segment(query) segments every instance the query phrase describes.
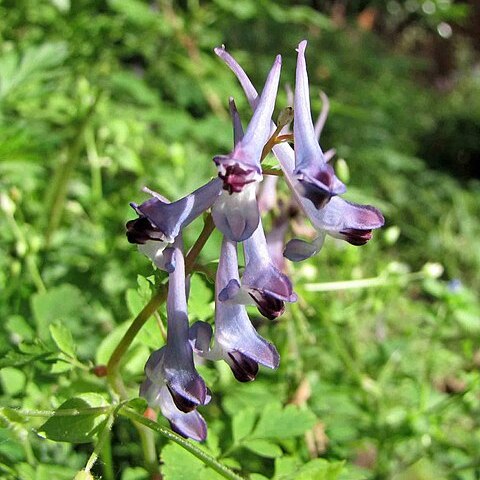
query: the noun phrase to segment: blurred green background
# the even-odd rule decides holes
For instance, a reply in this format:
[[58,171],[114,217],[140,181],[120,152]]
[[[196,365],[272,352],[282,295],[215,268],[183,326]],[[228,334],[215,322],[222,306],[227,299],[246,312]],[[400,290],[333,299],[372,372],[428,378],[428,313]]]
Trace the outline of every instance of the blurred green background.
[[[234,76],[213,53],[213,47],[225,43],[260,89],[275,54],[283,54],[282,84],[294,84],[295,46],[305,37],[309,42],[307,56],[313,112],[320,112],[320,89],[328,94],[332,108],[320,143],[337,151],[337,169],[349,188],[346,198],[380,207],[387,224],[366,247],[357,248],[329,239],[320,255],[308,262],[289,267],[300,301],[276,324],[253,318],[263,335],[275,342],[283,358],[278,372],[262,371],[255,383],[237,386],[224,365],[199,367],[213,393],[213,402],[202,410],[210,426],[207,450],[249,479],[480,479],[480,306],[477,294],[480,284],[480,6],[477,1],[411,0],[374,1],[198,0],[0,0],[0,225],[1,405],[50,410],[75,395],[87,392],[107,393],[105,382],[90,373],[91,365],[102,364],[161,277],[124,237],[124,223],[135,216],[128,203],[144,201],[144,184],[174,200],[215,175],[212,156],[231,150],[232,136],[226,101],[233,94],[246,123],[251,113]],[[54,442],[37,436],[43,420],[0,414],[0,471],[4,479],[70,479],[84,466],[93,446]],[[94,475],[127,480],[148,479],[136,430],[126,420],[114,424],[111,440],[112,469],[96,464]],[[218,478],[182,450],[157,438],[164,479]],[[136,394],[148,353],[163,343],[156,324],[148,324],[131,350],[122,373],[133,398]],[[193,275],[189,313],[192,320],[212,318],[213,286],[208,275]],[[212,237],[202,257],[206,273],[218,253],[219,237]],[[202,227],[199,220],[185,234],[189,245]],[[286,106],[286,93],[280,90],[276,112]]]

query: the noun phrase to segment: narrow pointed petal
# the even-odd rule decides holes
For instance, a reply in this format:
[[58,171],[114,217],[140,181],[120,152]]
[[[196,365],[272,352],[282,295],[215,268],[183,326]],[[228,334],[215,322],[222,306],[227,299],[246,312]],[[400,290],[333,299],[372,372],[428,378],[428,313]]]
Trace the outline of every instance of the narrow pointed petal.
[[330,108],[330,103],[327,95],[322,91],[320,91],[320,97],[322,101],[322,108],[314,127],[315,135],[317,142],[319,142],[321,134],[325,125],[328,115]]
[[243,69],[238,63],[226,50],[224,44],[223,46],[214,48],[214,51],[218,57],[222,59],[225,62],[235,75],[239,81],[253,110],[255,110],[258,103],[258,93]]
[[236,146],[243,137],[244,133],[240,117],[233,97],[230,97],[229,102],[229,109],[232,120],[234,136],[234,146]]
[[280,54],[277,56],[267,78],[266,82],[258,103],[241,143],[248,152],[255,158],[259,160],[265,144],[269,138],[271,129],[270,124],[275,104],[277,94],[282,62]]
[[217,228],[228,238],[233,241],[240,242],[250,237],[257,227],[259,222],[260,216],[256,196],[256,190],[255,185],[249,185],[239,193],[229,194],[224,191],[214,204],[212,210],[212,217]]
[[223,181],[225,190],[231,193],[241,192],[246,185],[262,180],[262,173],[260,161],[263,148],[270,135],[270,120],[274,109],[281,67],[281,57],[277,56],[268,76],[256,109],[242,139],[236,143],[233,152],[227,155],[219,155],[213,158],[218,170],[219,176]]
[[297,168],[304,164],[308,164],[313,161],[321,164],[325,163],[323,159],[323,154],[316,138],[311,114],[309,92],[308,77],[305,58],[305,50],[308,42],[305,40],[299,43],[297,50],[298,54],[297,62],[296,77],[294,100],[294,131],[295,151]]
[[295,153],[295,173],[298,180],[302,195],[313,203],[317,208],[321,208],[329,201],[332,196],[344,193],[346,189],[342,182],[336,177],[333,168],[327,164],[317,139],[311,115],[308,80],[305,57],[306,41],[302,41],[297,48],[298,54],[296,77],[294,109],[294,131]]
[[156,196],[146,201],[140,205],[132,204],[132,206],[141,218],[128,222],[127,227],[129,239],[135,243],[145,243],[144,238],[155,240],[159,239],[171,244],[181,231],[181,230],[211,206],[217,198],[221,191],[222,183],[219,179],[214,179],[209,182],[192,193],[175,202],[169,203],[162,201]]

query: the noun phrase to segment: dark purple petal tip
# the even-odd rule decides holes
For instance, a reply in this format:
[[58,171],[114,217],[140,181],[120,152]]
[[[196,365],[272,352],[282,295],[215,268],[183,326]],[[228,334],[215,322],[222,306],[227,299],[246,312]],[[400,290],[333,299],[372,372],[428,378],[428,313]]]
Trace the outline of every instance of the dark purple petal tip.
[[257,374],[259,369],[258,363],[245,355],[238,351],[233,351],[228,353],[230,360],[229,365],[236,379],[241,382],[250,382],[255,380]]
[[285,310],[285,302],[263,291],[256,289],[252,289],[248,292],[255,302],[260,313],[269,320],[273,320],[277,318],[283,314]]
[[339,232],[342,237],[349,243],[356,246],[361,246],[366,244],[372,237],[372,230],[351,229],[347,229]]
[[126,223],[126,235],[129,243],[136,244],[145,244],[149,240],[162,241],[164,237],[163,233],[157,228],[145,217],[141,217],[131,220]]
[[187,413],[195,409],[198,405],[202,405],[208,403],[209,396],[205,384],[201,378],[202,377],[196,377],[185,385],[178,385],[174,382],[167,383],[167,387],[177,408],[181,411]]

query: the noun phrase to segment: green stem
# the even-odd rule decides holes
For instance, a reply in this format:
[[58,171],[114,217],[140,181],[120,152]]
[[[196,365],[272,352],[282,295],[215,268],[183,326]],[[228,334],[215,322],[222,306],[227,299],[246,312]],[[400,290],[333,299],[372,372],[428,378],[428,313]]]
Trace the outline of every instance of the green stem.
[[159,474],[159,462],[157,456],[154,434],[149,428],[142,424],[136,421],[132,421],[138,432],[141,441],[142,449],[145,461],[145,467],[149,473],[152,478],[154,478],[154,476]]
[[111,414],[107,419],[103,428],[99,435],[98,440],[92,453],[85,467],[84,471],[87,473],[92,469],[98,458],[103,448],[105,443],[110,436],[110,431],[113,425],[114,419],[114,414]]
[[50,417],[54,415],[58,417],[65,416],[72,416],[93,415],[97,414],[110,413],[113,407],[110,406],[105,406],[101,407],[94,407],[82,409],[70,409],[48,410],[37,410],[21,409],[5,407],[0,407],[0,415],[4,412],[13,412],[19,415],[27,417]]
[[420,280],[429,276],[423,271],[408,273],[401,275],[395,275],[387,276],[383,275],[375,277],[355,280],[315,283],[305,284],[304,288],[306,291],[317,292],[340,291],[338,290],[357,289],[387,286],[395,284],[401,281],[407,281]]
[[119,412],[119,414],[145,426],[161,435],[167,439],[176,443],[200,460],[206,465],[227,479],[232,480],[243,480],[241,477],[224,465],[219,462],[213,457],[201,449],[192,442],[184,438],[170,430],[159,425],[159,424],[148,419],[136,412],[128,408],[122,408]]
[[104,480],[115,480],[115,475],[113,467],[112,447],[111,442],[111,429],[108,430],[108,435],[104,443],[102,450],[100,454],[102,465],[103,476]]

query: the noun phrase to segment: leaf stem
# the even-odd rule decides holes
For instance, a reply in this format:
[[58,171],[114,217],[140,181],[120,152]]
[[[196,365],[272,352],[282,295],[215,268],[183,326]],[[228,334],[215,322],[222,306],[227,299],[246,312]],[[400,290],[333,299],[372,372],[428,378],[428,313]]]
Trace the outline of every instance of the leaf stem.
[[190,441],[184,438],[170,430],[149,419],[148,419],[129,408],[123,408],[119,410],[119,414],[145,426],[158,433],[164,437],[176,443],[200,460],[206,465],[227,479],[232,480],[243,480],[243,478],[238,475],[220,462]]

